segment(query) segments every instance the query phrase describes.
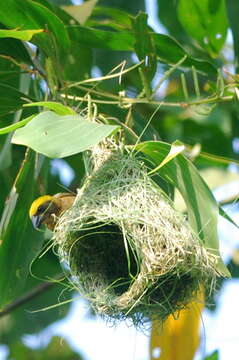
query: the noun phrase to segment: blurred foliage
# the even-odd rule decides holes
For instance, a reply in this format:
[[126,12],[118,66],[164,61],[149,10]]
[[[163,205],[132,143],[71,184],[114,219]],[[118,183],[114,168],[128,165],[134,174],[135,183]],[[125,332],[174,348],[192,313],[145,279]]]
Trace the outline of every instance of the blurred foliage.
[[218,351],[214,351],[212,354],[206,357],[205,356],[205,360],[218,360],[219,358],[219,356]]
[[9,349],[10,351],[7,360],[11,360],[15,359],[22,360],[80,360],[83,358],[77,353],[75,353],[63,339],[58,337],[53,337],[47,347],[33,350],[26,346],[22,343],[18,342],[10,345]]
[[[28,217],[28,209],[34,197],[48,193],[53,194],[64,190],[65,186],[72,191],[83,181],[85,174],[84,154],[79,153],[64,158],[64,163],[72,169],[74,175],[71,181],[63,181],[62,172],[53,172],[52,160],[40,154],[11,142],[13,133],[10,126],[42,111],[42,107],[24,107],[25,103],[40,101],[52,101],[61,103],[84,115],[95,109],[92,103],[96,104],[98,112],[107,126],[121,126],[132,129],[126,135],[127,144],[135,143],[138,135],[142,141],[159,140],[170,143],[179,140],[185,144],[187,156],[200,170],[221,168],[228,172],[230,164],[239,165],[239,149],[235,144],[239,137],[238,87],[239,79],[237,74],[239,53],[238,40],[238,21],[239,11],[238,2],[231,0],[209,1],[157,0],[156,20],[161,25],[163,33],[158,34],[149,26],[144,1],[108,0],[88,1],[70,10],[67,6],[73,6],[70,0],[9,0],[2,3],[0,9],[0,30],[16,30],[0,40],[0,209],[1,213],[0,230],[0,310],[44,281],[61,273],[57,257],[50,252],[33,263],[32,272],[37,276],[32,278],[31,269],[32,260],[37,258],[46,241],[43,234],[33,230]],[[23,354],[23,358],[35,359],[46,358],[40,350],[33,355],[21,344],[16,342],[24,334],[37,332],[67,314],[69,305],[44,312],[26,314],[25,309],[35,310],[47,306],[54,305],[65,286],[58,283],[47,292],[23,305],[0,320],[0,342],[11,344],[9,359],[14,358],[16,350]],[[43,30],[33,35],[29,43],[16,38],[18,30]],[[231,262],[232,276],[238,276],[238,268]],[[64,300],[70,298],[71,293],[66,290],[63,294]],[[232,33],[232,40],[225,40],[229,28]],[[89,78],[106,76],[95,81]],[[74,135],[81,141],[81,133]],[[72,358],[66,354],[65,359]]]

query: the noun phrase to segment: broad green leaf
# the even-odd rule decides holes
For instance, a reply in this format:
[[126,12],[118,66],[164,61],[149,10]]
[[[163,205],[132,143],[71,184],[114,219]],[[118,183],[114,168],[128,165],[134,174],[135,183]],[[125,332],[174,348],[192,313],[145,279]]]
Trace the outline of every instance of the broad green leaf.
[[32,61],[29,54],[26,49],[26,48],[23,43],[19,40],[11,38],[1,38],[0,41],[0,54],[3,55],[9,56],[16,60],[16,61],[23,62],[27,64],[32,64]]
[[[199,236],[203,244],[209,251],[218,256],[217,271],[224,276],[230,276],[230,275],[220,256],[217,230],[218,220],[218,206],[215,199],[207,185],[201,177],[194,165],[182,155],[180,153],[177,157],[168,162],[158,170],[159,175],[174,186],[177,187],[183,197],[187,207],[189,220],[192,227]],[[136,149],[146,154],[153,161],[156,166],[160,165],[163,160],[168,156],[171,148],[169,144],[161,142],[146,142],[137,145]]]
[[62,59],[62,63],[64,64],[63,69],[63,77],[66,81],[70,81],[74,82],[89,78],[91,76],[91,72],[93,61],[93,53],[91,48],[87,46],[80,45],[78,40],[71,36],[71,44],[68,51],[63,54]]
[[84,24],[87,20],[91,14],[98,0],[87,0],[89,1],[82,3],[84,4],[78,5],[62,6],[62,10],[63,9],[81,24]]
[[100,0],[99,3],[103,6],[109,6],[113,9],[121,9],[128,13],[129,14],[134,15],[138,13],[140,11],[145,11],[145,1],[143,0],[130,0],[132,1],[120,0],[115,1],[107,0]]
[[0,135],[6,134],[12,132],[21,127],[24,126],[36,116],[34,115],[32,115],[18,122],[0,129]]
[[157,55],[161,61],[167,63],[171,64],[175,64],[179,61],[186,55],[188,56],[181,66],[182,67],[190,67],[194,66],[198,71],[208,74],[217,76],[217,71],[215,67],[210,63],[206,61],[200,60],[202,59],[197,59],[189,55],[185,49],[174,39],[168,35],[160,34],[155,34],[154,32],[153,37],[155,42],[155,46],[157,51]]
[[64,105],[60,103],[47,101],[42,101],[40,102],[30,103],[22,105],[25,107],[30,107],[39,106],[44,107],[48,109],[53,110],[56,114],[61,115],[76,115],[76,112],[69,107]]
[[[117,51],[134,51],[135,37],[132,32],[122,31],[118,32],[114,31],[106,31],[80,26],[69,26],[68,29],[70,36],[74,36],[74,38],[79,40],[80,43],[91,47]],[[152,37],[156,51],[157,57],[163,62],[171,64],[175,64],[187,54],[187,58],[181,66],[184,67],[188,67],[195,66],[196,69],[201,72],[213,75],[217,75],[217,71],[215,67],[207,61],[201,60],[191,57],[179,43],[168,35],[161,34],[157,34],[153,32],[148,33]]]
[[37,152],[41,153],[51,158],[62,158],[87,150],[101,141],[119,128],[118,126],[104,125],[88,121],[77,115],[70,115],[60,116],[50,111],[46,111],[38,115],[23,128],[17,130],[14,135],[12,141],[14,143],[28,146]]
[[[0,252],[0,270],[1,274],[0,281],[0,307],[10,302],[21,293],[28,275],[30,263],[38,252],[43,240],[42,236],[34,230],[29,220],[28,211],[34,196],[34,183],[33,179],[34,175],[35,156],[33,152],[27,151],[26,155],[15,181],[6,203],[0,223],[0,237],[1,241]],[[37,240],[35,235],[38,235]]]
[[114,31],[107,31],[101,30],[85,27],[79,25],[77,26],[71,26],[67,27],[69,32],[70,36],[74,36],[75,39],[78,39],[79,43],[90,46],[92,47],[118,51],[133,51],[134,39],[132,33],[125,31],[118,32]]
[[[124,11],[120,9],[113,8],[100,6],[99,8],[98,6],[93,9],[92,16],[100,16],[100,20],[98,20],[97,24],[99,25],[102,23],[103,26],[112,26],[114,29],[115,27],[119,30],[120,29],[130,29],[131,27],[131,15],[125,11]],[[88,21],[87,24],[89,23]]]
[[64,25],[60,19],[52,12],[46,7],[34,1],[30,0],[9,0],[1,2],[0,13],[0,19],[3,24],[8,27],[15,28],[21,26],[21,30],[42,29],[46,29],[46,34],[39,34],[36,41],[41,40],[41,45],[43,46],[46,40],[46,36],[39,38],[40,37],[47,34],[47,32],[52,32],[57,40],[58,46],[66,49],[69,45],[69,38],[66,30]]
[[23,99],[28,99],[32,100],[25,94],[17,90],[17,89],[2,83],[0,83],[0,116],[5,115],[8,113],[18,111],[26,101],[26,100]]
[[44,31],[43,29],[33,30],[22,30],[24,31],[16,30],[4,30],[0,29],[0,38],[13,38],[18,39],[24,41],[30,41],[34,35],[40,33]]
[[187,32],[191,36],[198,41],[203,48],[207,50],[212,57],[216,57],[220,51],[226,39],[227,31],[228,27],[228,23],[226,11],[225,4],[224,0],[179,0],[178,7],[178,13],[179,19],[182,25]]
[[177,9],[176,5],[175,0],[157,0],[157,14],[160,22],[166,29],[168,34],[176,39],[185,45],[186,45],[190,42],[189,37],[185,31],[184,30],[178,19],[177,13]]

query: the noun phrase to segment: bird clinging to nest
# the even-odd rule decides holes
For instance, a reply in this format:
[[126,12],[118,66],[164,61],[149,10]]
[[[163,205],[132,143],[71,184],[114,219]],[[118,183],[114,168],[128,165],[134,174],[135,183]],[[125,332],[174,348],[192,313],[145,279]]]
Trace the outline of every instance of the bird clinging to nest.
[[60,193],[53,195],[45,195],[38,198],[33,202],[31,206],[29,211],[29,215],[34,226],[37,230],[44,223],[47,227],[47,228],[53,231],[56,224],[57,220],[62,213],[66,211],[70,207],[71,207],[75,199],[75,195],[70,193]]

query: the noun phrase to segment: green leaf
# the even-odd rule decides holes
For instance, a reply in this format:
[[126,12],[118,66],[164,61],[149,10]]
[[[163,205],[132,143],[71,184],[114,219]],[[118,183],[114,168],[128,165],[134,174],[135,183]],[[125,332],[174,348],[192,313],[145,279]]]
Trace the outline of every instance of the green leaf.
[[98,7],[98,6],[93,9],[92,15],[95,16],[100,16],[100,20],[97,23],[98,26],[102,23],[103,26],[113,26],[111,27],[123,30],[121,29],[131,29],[131,15],[125,11],[121,9],[112,8],[108,7],[102,7],[104,6]]
[[25,99],[29,99],[32,100],[25,94],[17,90],[17,89],[2,83],[0,83],[0,116],[5,115],[8,113],[18,111],[26,101]]
[[140,60],[144,59],[150,52],[152,49],[152,45],[150,39],[149,32],[149,28],[147,24],[148,15],[145,13],[140,12],[136,17],[132,19],[132,27],[134,32],[135,38],[135,50],[137,55],[139,59]]
[[156,172],[162,167],[177,156],[178,154],[182,153],[185,149],[185,145],[178,141],[175,141],[171,146],[170,150],[166,157],[163,160],[156,168],[149,172],[149,176],[150,175]]
[[215,351],[211,354],[207,356],[206,356],[204,360],[219,360],[219,354],[217,350]]
[[[223,156],[221,156],[205,152],[201,151],[197,157],[196,160],[198,159],[201,160],[205,160],[208,162],[207,165],[217,166],[234,164],[239,165],[239,160]],[[187,145],[187,146],[189,149],[193,147],[191,147]],[[208,129],[209,131],[209,128]]]
[[239,2],[234,0],[227,0],[226,2],[229,20],[233,38],[234,55],[236,66],[235,73],[238,74],[239,70],[239,23],[238,19],[239,9]]
[[21,31],[17,30],[4,30],[0,29],[0,38],[13,38],[18,39],[24,41],[30,41],[34,35],[40,33],[44,31],[43,29],[33,30],[25,30]]
[[[46,7],[34,1],[28,0],[20,1],[22,0],[9,0],[1,3],[0,12],[0,19],[1,23],[8,27],[15,28],[21,26],[21,29],[25,30],[38,29],[44,29],[48,32],[52,32],[56,39],[59,47],[66,49],[69,45],[69,38],[66,30],[64,25],[60,19],[52,12]],[[46,39],[45,35],[42,39]],[[41,34],[37,36],[43,36]],[[41,45],[43,43],[41,40]],[[40,39],[39,37],[36,39]]]
[[175,64],[186,55],[188,56],[181,66],[182,67],[190,67],[194,66],[198,71],[216,76],[217,72],[216,68],[210,63],[206,61],[192,57],[186,51],[176,40],[171,37],[167,35],[154,33],[153,36],[155,42],[155,46],[157,51],[157,55],[161,61],[170,64]]
[[132,19],[132,28],[134,32],[135,41],[134,48],[139,60],[145,60],[145,62],[142,66],[140,70],[141,70],[141,76],[146,96],[151,96],[151,88],[150,84],[156,72],[157,68],[157,60],[154,45],[154,43],[150,34],[150,29],[147,24],[148,15],[146,13],[140,12],[136,17]]
[[235,221],[226,213],[222,207],[219,207],[219,214],[232,224],[239,229],[239,225],[237,225]]
[[0,129],[0,135],[6,134],[12,132],[21,127],[24,126],[36,116],[34,115],[32,115],[18,122]]
[[[89,28],[81,26],[69,26],[68,29],[70,36],[74,36],[80,43],[84,45],[108,50],[121,51],[134,51],[135,37],[132,32],[122,31],[118,32],[114,31],[107,31]],[[175,64],[187,54],[187,58],[181,66],[184,67],[189,67],[194,66],[197,70],[207,74],[217,75],[217,70],[211,63],[191,57],[181,45],[174,39],[167,35],[161,34],[157,34],[153,32],[149,32],[149,33],[153,40],[156,51],[156,54],[163,63]]]
[[[177,187],[183,197],[187,207],[189,220],[192,227],[199,236],[202,242],[208,251],[218,256],[217,271],[224,276],[230,276],[230,275],[220,256],[217,230],[218,218],[218,206],[215,199],[207,185],[201,177],[199,173],[192,163],[180,154],[158,170],[158,174],[174,186]],[[146,142],[137,145],[136,149],[144,153],[149,156],[156,166],[160,165],[163,160],[168,156],[171,148],[169,144],[161,142]]]
[[85,27],[79,25],[77,26],[71,26],[67,27],[67,28],[71,37],[73,35],[75,39],[78,39],[79,43],[92,47],[105,49],[109,50],[124,51],[133,51],[134,45],[134,38],[132,33],[125,31],[117,32],[100,30],[91,28]]
[[19,40],[11,38],[1,38],[0,41],[0,54],[3,55],[9,56],[16,60],[16,61],[23,62],[29,64],[29,62],[32,66],[32,62],[29,54],[26,49],[26,48],[23,43]]
[[33,195],[34,184],[33,179],[35,160],[35,156],[33,152],[27,151],[26,156],[23,162],[4,208],[0,224],[0,238],[2,243],[0,247],[0,270],[1,274],[0,281],[0,307],[13,300],[16,296],[20,294],[23,288],[29,272],[30,262],[38,252],[43,240],[42,236],[38,236],[37,241],[35,232],[29,220],[28,211],[33,199]]
[[76,115],[76,112],[69,107],[64,105],[60,103],[47,101],[43,101],[39,102],[25,104],[22,106],[27,107],[39,106],[47,108],[54,111],[56,114],[61,115]]
[[[22,306],[20,306],[8,315],[8,322],[6,327],[0,322],[1,329],[0,336],[0,343],[10,344],[16,341],[25,334],[35,334],[42,330],[53,322],[58,321],[66,316],[71,304],[72,293],[73,293],[72,289],[66,289],[66,285],[68,285],[64,279],[58,257],[50,250],[43,256],[36,259],[31,266],[31,273],[28,277],[23,290],[20,296],[25,297],[36,289],[42,286],[46,281],[50,286],[46,289],[48,290],[37,293],[35,297],[31,298]],[[42,307],[66,302],[68,300],[70,301],[45,312],[38,312],[37,310],[42,309]],[[44,233],[34,232],[37,237],[32,238],[37,242],[39,236],[44,239]]]
[[79,360],[83,360],[83,357],[73,350],[67,342],[61,337],[53,336],[47,346],[48,347],[43,347],[35,349],[28,347],[23,343],[19,341],[9,345],[9,352],[8,356],[5,360],[10,360],[14,359],[23,360],[29,359],[34,360],[46,360],[44,359],[53,360],[71,360],[75,359]]
[[175,0],[157,0],[157,12],[160,23],[166,28],[168,34],[174,37],[179,41],[185,45],[188,45],[189,41],[189,38],[182,27],[178,19],[177,12],[177,8],[175,5]]
[[184,0],[179,0],[178,7],[178,15],[182,25],[189,35],[196,39],[203,48],[207,50],[212,57],[216,57],[220,51],[225,42],[227,33],[228,26],[228,22],[226,12],[225,4],[224,0],[190,0],[192,1]]
[[14,135],[12,141],[14,143],[28,146],[34,150],[51,158],[63,158],[86,150],[95,145],[118,129],[118,126],[104,125],[88,121],[77,115],[70,115],[60,116],[52,112],[48,111],[38,115],[23,128],[17,130]]

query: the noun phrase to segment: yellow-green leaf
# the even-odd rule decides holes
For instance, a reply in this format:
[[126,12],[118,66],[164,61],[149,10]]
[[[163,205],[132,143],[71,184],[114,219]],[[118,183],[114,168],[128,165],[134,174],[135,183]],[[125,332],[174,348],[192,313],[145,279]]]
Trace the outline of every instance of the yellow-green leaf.
[[76,115],[76,112],[72,109],[71,108],[60,103],[47,101],[40,101],[42,102],[37,102],[25,104],[22,106],[27,107],[39,106],[47,108],[50,110],[53,110],[56,114],[61,115]]
[[172,145],[168,154],[156,168],[149,172],[149,176],[150,175],[156,172],[167,163],[177,156],[179,154],[185,150],[185,145],[178,141],[175,141]]
[[44,31],[44,29],[28,30],[10,30],[0,29],[0,38],[13,38],[18,39],[24,41],[30,41],[35,34],[38,34]]
[[2,128],[0,128],[0,135],[6,134],[16,130],[17,129],[25,125],[35,117],[35,115],[32,115],[18,122]]

